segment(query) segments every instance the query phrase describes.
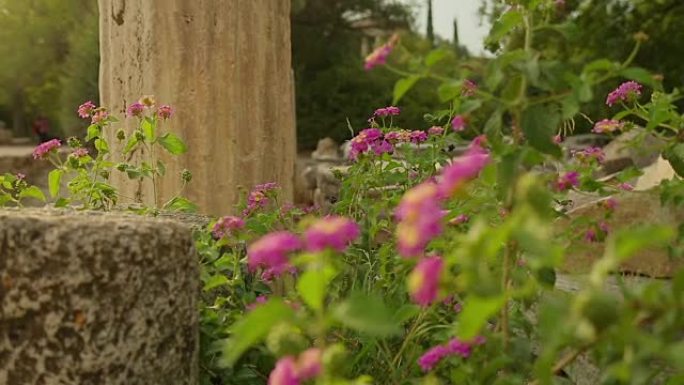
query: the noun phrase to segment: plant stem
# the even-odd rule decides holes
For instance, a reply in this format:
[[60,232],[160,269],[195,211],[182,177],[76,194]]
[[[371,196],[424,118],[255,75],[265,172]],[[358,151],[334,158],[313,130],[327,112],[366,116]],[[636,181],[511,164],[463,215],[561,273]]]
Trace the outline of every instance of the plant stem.
[[[566,366],[570,364],[578,357],[588,349],[592,345],[590,344],[583,347],[575,349],[569,352],[553,365],[552,370],[552,374],[555,375],[562,371]],[[539,385],[541,381],[537,380],[528,383],[528,385]]]

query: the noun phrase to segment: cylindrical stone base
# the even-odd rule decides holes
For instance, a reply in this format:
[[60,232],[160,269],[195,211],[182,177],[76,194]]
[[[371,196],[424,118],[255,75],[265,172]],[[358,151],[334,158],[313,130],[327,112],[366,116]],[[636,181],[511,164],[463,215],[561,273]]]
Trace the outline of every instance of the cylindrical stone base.
[[138,385],[194,385],[198,383],[198,265],[190,230],[178,222],[123,214],[80,213],[37,210],[0,210],[0,384],[23,385]]

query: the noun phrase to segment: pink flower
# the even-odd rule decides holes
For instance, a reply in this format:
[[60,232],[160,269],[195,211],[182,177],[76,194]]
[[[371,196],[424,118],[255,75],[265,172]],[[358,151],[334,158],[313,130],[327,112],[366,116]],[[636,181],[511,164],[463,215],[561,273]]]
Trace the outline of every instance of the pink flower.
[[573,187],[577,187],[579,184],[579,174],[573,171],[571,172],[567,172],[559,177],[556,182],[555,186],[557,191],[564,191],[569,189]]
[[561,144],[563,140],[561,135],[560,134],[553,136],[553,142],[556,144]]
[[410,131],[402,129],[401,130],[391,131],[386,134],[385,133],[384,139],[390,142],[391,143],[406,142],[410,142],[411,140],[411,131]]
[[573,154],[577,159],[584,163],[588,163],[592,161],[592,160],[596,160],[598,163],[602,163],[605,159],[605,155],[602,149],[598,147],[590,147],[579,151],[575,151]]
[[385,140],[380,140],[382,141],[378,141],[371,143],[371,148],[374,154],[379,156],[385,153],[391,153],[394,151],[394,147],[389,142]]
[[268,385],[300,385],[300,380],[297,371],[296,363],[294,357],[290,356],[286,356],[278,360],[272,372],[269,374]]
[[433,126],[428,129],[428,134],[431,136],[438,136],[443,134],[444,132],[444,128],[439,126]]
[[439,188],[433,183],[426,182],[414,187],[405,193],[395,211],[395,217],[399,222],[396,229],[397,244],[400,254],[405,257],[413,257],[422,254],[428,243],[442,232],[442,223],[443,213],[440,206]]
[[634,188],[634,186],[628,183],[621,183],[617,185],[617,188],[624,191],[632,191]]
[[463,116],[461,115],[456,115],[452,120],[451,124],[454,131],[456,132],[460,132],[464,130],[466,126],[466,122]]
[[476,177],[480,172],[489,162],[490,158],[489,154],[479,146],[473,146],[461,157],[456,159],[442,170],[442,178],[440,184],[440,188],[441,194],[445,197],[451,196],[461,185],[471,179]]
[[624,126],[622,122],[617,120],[606,119],[596,122],[591,132],[598,133],[607,133],[622,130],[623,126]]
[[78,158],[87,156],[89,153],[89,151],[85,148],[76,148],[71,154],[71,156],[76,157]]
[[473,96],[476,92],[478,88],[477,84],[475,82],[468,79],[465,79],[462,84],[462,89],[461,91],[462,95],[468,97]]
[[130,116],[135,116],[137,117],[141,116],[143,112],[145,107],[142,103],[138,102],[137,102],[130,104],[127,110],[127,115]]
[[607,199],[602,201],[601,200],[601,205],[606,209],[609,211],[614,211],[617,206],[618,203],[617,200],[611,197]]
[[608,224],[605,222],[600,222],[599,224],[599,228],[604,234],[605,235],[609,233],[610,232],[610,228]]
[[303,381],[317,377],[322,371],[322,351],[318,348],[309,348],[300,354],[297,361],[297,366],[299,378]]
[[15,175],[17,179],[21,181],[26,179],[26,175],[22,173],[18,173]]
[[265,268],[272,276],[277,276],[290,269],[287,254],[301,248],[301,240],[295,235],[286,231],[278,231],[266,235],[250,245],[247,250],[248,262],[249,269],[252,271],[259,267]]
[[426,372],[431,371],[439,362],[450,354],[450,351],[448,347],[441,345],[437,345],[430,349],[419,358],[418,363],[423,371]]
[[44,159],[47,154],[61,146],[61,142],[57,139],[53,139],[46,142],[42,143],[35,148],[33,152],[33,159]]
[[468,343],[455,338],[448,342],[447,346],[451,354],[457,355],[466,358],[470,356],[472,349],[472,344]]
[[165,120],[171,117],[173,113],[173,110],[171,106],[167,105],[163,105],[158,108],[157,113],[158,117]]
[[409,292],[413,301],[422,306],[428,306],[436,300],[438,295],[440,278],[444,265],[442,258],[438,256],[423,259],[415,267],[408,277]]
[[411,141],[412,142],[417,144],[420,143],[427,141],[428,137],[428,135],[425,131],[419,130],[415,130],[410,133],[410,137]]
[[260,184],[255,186],[254,189],[254,190],[263,191],[268,191],[273,190],[278,188],[278,184],[275,182],[268,182],[266,183]]
[[464,214],[461,214],[456,217],[450,220],[449,223],[451,225],[458,225],[466,223],[470,220],[470,217],[468,215]]
[[[351,143],[350,159],[356,159],[359,154],[363,153],[369,149],[373,145],[378,141],[382,139],[383,135],[381,130],[377,128],[369,128],[361,131],[356,137],[352,138]],[[387,148],[386,146],[381,146],[377,149],[383,150]]]
[[324,250],[328,248],[341,252],[345,250],[349,244],[353,242],[360,234],[359,226],[352,220],[344,217],[336,216],[327,216],[319,220],[310,226],[306,231],[304,236],[307,250],[315,252]]
[[231,235],[235,231],[240,229],[244,227],[245,223],[242,219],[234,216],[225,216],[217,220],[217,221],[213,227],[212,232],[213,236],[218,239]]
[[596,231],[592,229],[590,229],[586,231],[584,238],[587,242],[595,242],[598,240],[597,237]]
[[367,71],[372,69],[378,66],[386,64],[388,58],[399,39],[399,35],[395,34],[390,39],[387,43],[375,49],[371,54],[366,57],[364,67]]
[[109,115],[107,110],[103,108],[98,108],[100,109],[95,110],[92,116],[91,120],[91,124],[97,124],[105,121],[109,116]]
[[460,313],[462,310],[462,304],[458,303],[455,303],[453,306],[453,311],[456,313]]
[[619,101],[628,101],[636,98],[640,96],[641,94],[642,85],[634,81],[629,81],[621,84],[618,88],[613,91],[607,96],[606,103],[608,106],[612,106]]
[[376,117],[394,116],[398,116],[401,112],[400,108],[393,106],[387,106],[389,107],[380,108],[375,110],[374,115]]
[[258,306],[267,302],[268,298],[268,297],[264,295],[261,295],[257,297],[253,303],[247,305],[246,308],[249,311],[253,310],[258,307]]
[[80,118],[84,118],[82,119],[88,118],[93,111],[96,107],[94,103],[91,101],[86,101],[85,103],[81,104],[78,108],[77,112]]

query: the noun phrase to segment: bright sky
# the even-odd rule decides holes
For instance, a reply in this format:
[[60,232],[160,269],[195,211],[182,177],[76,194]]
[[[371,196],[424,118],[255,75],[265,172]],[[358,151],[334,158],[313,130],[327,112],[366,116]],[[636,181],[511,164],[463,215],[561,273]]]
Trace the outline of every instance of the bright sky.
[[[433,23],[436,34],[444,38],[451,40],[453,36],[453,20],[457,17],[459,30],[459,37],[462,44],[467,47],[470,52],[474,54],[479,54],[484,51],[483,40],[487,36],[489,29],[489,25],[480,25],[481,21],[477,12],[483,0],[433,0]],[[420,12],[417,17],[418,26],[424,35],[425,29],[427,5],[427,0],[399,0],[402,2],[419,6]]]

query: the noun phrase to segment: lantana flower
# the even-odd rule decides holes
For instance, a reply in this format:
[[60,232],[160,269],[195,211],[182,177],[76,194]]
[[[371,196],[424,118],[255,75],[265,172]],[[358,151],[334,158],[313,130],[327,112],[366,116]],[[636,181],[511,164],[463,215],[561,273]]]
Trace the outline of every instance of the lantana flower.
[[428,306],[437,300],[439,289],[439,284],[441,275],[444,268],[444,262],[442,258],[438,256],[433,256],[421,260],[410,274],[408,280],[409,292],[413,301],[422,306]]
[[340,252],[344,251],[350,243],[354,241],[360,234],[359,226],[355,222],[348,218],[337,216],[327,216],[312,224],[306,231],[304,235],[307,250],[315,252],[324,250],[328,248]]

